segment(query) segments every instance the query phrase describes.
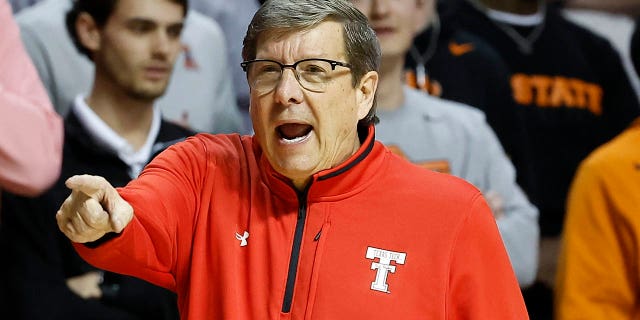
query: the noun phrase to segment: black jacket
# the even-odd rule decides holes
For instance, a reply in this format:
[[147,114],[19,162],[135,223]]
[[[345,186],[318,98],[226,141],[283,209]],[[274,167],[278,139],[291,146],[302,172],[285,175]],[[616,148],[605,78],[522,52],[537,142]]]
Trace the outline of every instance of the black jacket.
[[[58,228],[55,217],[56,211],[71,192],[63,185],[66,179],[77,174],[88,174],[104,176],[113,186],[125,186],[131,179],[128,174],[128,166],[115,155],[98,146],[79,122],[74,113],[70,112],[65,121],[65,140],[61,176],[52,188],[38,198],[28,198],[6,193],[2,195],[0,234],[0,250],[4,261],[0,266],[0,319],[178,319],[175,293],[132,277],[105,272],[102,288],[104,298],[85,300],[73,293],[66,285],[66,279],[96,269],[82,260],[72,247],[70,242]],[[154,147],[155,155],[171,144],[189,137],[193,132],[163,120]]]

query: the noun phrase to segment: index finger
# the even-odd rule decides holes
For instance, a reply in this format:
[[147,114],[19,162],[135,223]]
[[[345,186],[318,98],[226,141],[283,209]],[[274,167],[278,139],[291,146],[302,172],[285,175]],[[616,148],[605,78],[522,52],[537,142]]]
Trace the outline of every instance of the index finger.
[[108,186],[110,186],[107,181],[103,178],[98,176],[86,175],[75,175],[66,180],[65,184],[74,194],[79,196],[83,195],[87,197],[93,198],[101,202],[105,195],[105,191]]

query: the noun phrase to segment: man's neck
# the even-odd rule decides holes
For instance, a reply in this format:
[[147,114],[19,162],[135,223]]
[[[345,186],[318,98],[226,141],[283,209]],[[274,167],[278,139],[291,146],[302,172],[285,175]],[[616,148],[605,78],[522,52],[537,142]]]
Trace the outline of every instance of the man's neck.
[[473,1],[477,1],[488,8],[495,10],[500,11],[523,15],[534,14],[538,11],[539,7],[539,1],[531,0],[470,0]]
[[397,109],[401,106],[404,101],[404,97],[403,84],[405,80],[404,77],[404,57],[386,57],[383,55],[381,63],[380,76],[380,81],[377,92],[377,101],[379,109],[389,111]]
[[88,105],[110,128],[127,141],[136,150],[143,146],[147,139],[153,118],[153,100],[149,101],[145,101],[133,98],[121,91],[111,90],[103,90],[100,85],[96,83],[86,101]]

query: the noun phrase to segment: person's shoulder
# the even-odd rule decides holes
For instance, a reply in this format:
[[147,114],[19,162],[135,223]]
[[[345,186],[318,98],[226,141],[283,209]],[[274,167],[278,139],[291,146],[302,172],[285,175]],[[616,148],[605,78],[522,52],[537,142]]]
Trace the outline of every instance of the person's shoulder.
[[407,88],[407,98],[411,101],[415,101],[420,103],[413,103],[423,109],[427,116],[434,120],[440,120],[438,119],[454,122],[473,130],[478,123],[485,123],[485,114],[479,109],[462,103],[431,96],[412,88]]
[[602,36],[587,28],[582,26],[566,17],[563,12],[556,8],[551,8],[547,10],[546,21],[546,26],[552,29],[552,32],[557,34],[566,33],[573,39],[578,40],[581,44],[593,47],[605,48],[608,50],[614,50],[609,40]]
[[253,150],[253,139],[249,136],[242,136],[236,133],[226,134],[196,133],[197,134],[187,137],[184,142],[188,145],[188,148],[196,148],[204,152],[209,156],[218,157],[223,157],[236,156]]
[[437,172],[432,170],[428,170],[405,159],[389,150],[388,151],[392,170],[387,173],[392,177],[395,176],[400,182],[404,190],[423,190],[429,194],[428,198],[441,200],[447,202],[453,201],[458,202],[471,199],[481,193],[479,189],[467,181],[459,177],[450,174]]
[[455,43],[459,47],[466,44],[472,48],[466,56],[470,59],[472,59],[478,63],[487,63],[482,65],[483,66],[489,68],[494,68],[496,64],[505,65],[505,63],[502,57],[498,51],[484,39],[470,32],[460,28],[458,28],[454,32],[448,45],[448,48],[452,55],[455,53],[456,48]]
[[71,1],[65,0],[44,0],[22,10],[15,16],[16,21],[21,28],[24,28],[32,26],[43,26],[54,27],[64,26],[65,14],[71,5]]
[[195,10],[189,10],[187,14],[184,33],[189,33],[200,34],[204,35],[209,36],[213,35],[217,37],[222,37],[223,33],[222,29],[218,23],[214,19],[199,12]]
[[597,171],[604,173],[614,170],[630,160],[640,161],[640,147],[640,120],[636,120],[633,125],[611,140],[596,149],[583,161],[582,166],[586,170]]

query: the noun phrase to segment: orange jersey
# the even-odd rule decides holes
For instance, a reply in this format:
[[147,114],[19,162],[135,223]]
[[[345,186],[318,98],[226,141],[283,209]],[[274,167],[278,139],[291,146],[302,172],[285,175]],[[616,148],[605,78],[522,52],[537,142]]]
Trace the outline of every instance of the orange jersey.
[[461,179],[422,169],[396,156],[373,138],[375,132],[371,126],[368,137],[356,154],[339,166],[315,174],[305,191],[296,191],[287,178],[274,171],[253,138],[234,135],[199,135],[172,147],[157,157],[145,170],[141,177],[118,191],[134,207],[135,217],[122,233],[93,248],[79,244],[75,247],[86,260],[103,268],[139,277],[178,292],[181,319],[528,319],[524,303],[493,217],[479,191]]

